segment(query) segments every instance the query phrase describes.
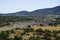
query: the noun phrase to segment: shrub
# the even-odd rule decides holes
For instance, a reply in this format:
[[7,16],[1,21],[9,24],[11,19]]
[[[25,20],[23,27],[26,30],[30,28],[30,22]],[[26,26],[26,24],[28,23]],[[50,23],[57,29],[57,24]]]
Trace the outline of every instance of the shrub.
[[54,39],[56,40],[60,40],[60,37],[58,36]]
[[12,33],[15,33],[15,31],[13,30],[9,31]]
[[38,29],[36,29],[35,32],[40,33],[44,31],[40,28]]
[[40,37],[33,37],[35,36],[31,37],[30,36],[29,40],[41,40]]
[[20,36],[21,37],[16,36],[15,35],[14,40],[21,40],[24,39]]
[[9,38],[9,35],[3,31],[0,33],[0,38],[2,38],[2,40],[7,40],[5,39]]

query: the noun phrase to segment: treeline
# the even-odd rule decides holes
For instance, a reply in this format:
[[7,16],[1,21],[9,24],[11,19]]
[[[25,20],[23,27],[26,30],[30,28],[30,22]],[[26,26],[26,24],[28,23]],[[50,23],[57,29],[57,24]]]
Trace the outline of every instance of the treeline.
[[19,16],[0,16],[0,22],[11,22],[22,21],[27,21],[32,20],[32,18]]
[[[7,25],[10,25],[10,22],[18,22],[29,21],[33,21],[31,20],[36,21],[33,19],[39,16],[0,16],[0,27]],[[55,26],[59,24],[60,24],[60,18],[55,18],[56,20],[52,23],[47,24],[53,26],[54,25]],[[43,24],[42,23],[42,25],[43,25]]]
[[34,19],[29,17],[28,17],[16,16],[0,16],[0,26],[5,25],[10,23],[8,22],[18,22],[21,21],[19,22],[26,21],[30,21]]

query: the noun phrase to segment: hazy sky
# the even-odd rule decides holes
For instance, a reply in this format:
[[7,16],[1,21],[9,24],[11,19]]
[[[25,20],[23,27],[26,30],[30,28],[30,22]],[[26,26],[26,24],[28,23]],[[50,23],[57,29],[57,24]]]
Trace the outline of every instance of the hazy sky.
[[6,13],[19,11],[25,10],[28,11],[32,11],[38,9],[47,8],[56,7],[54,6],[59,6],[60,4],[60,0],[0,0],[0,13]]

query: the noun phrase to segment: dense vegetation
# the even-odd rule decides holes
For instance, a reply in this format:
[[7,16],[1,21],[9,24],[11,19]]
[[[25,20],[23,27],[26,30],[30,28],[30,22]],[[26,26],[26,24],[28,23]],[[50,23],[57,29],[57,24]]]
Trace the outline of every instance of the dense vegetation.
[[0,26],[10,25],[10,21],[11,22],[15,23],[13,22],[19,22],[20,21],[21,22],[26,21],[30,21],[34,19],[27,17],[23,16],[25,17],[19,16],[0,16]]
[[[2,27],[6,25],[10,25],[10,23],[19,22],[27,21],[25,22],[29,21],[33,21],[31,20],[35,21],[34,17],[35,18],[38,18],[40,16],[0,16],[0,27]],[[47,24],[51,26],[52,25],[56,26],[56,25],[60,24],[60,18],[54,18],[57,19],[53,22],[55,23],[51,23]],[[41,21],[39,20],[37,19],[37,21]],[[39,24],[42,25],[44,24]]]
[[60,18],[55,18],[55,21],[53,23],[49,23],[48,25],[53,26],[58,26],[56,25],[60,24]]

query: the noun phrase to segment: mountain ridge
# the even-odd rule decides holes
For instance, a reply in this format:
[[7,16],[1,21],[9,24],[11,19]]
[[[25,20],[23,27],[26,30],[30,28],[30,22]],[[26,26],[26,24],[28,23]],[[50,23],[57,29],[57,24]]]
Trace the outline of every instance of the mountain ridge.
[[33,15],[31,16],[36,15],[60,15],[60,6],[55,6],[57,7],[50,8],[40,9],[29,12],[27,11],[21,11],[13,13],[3,14],[1,13],[0,15],[7,16],[26,16]]

